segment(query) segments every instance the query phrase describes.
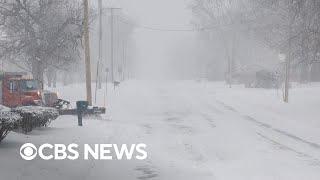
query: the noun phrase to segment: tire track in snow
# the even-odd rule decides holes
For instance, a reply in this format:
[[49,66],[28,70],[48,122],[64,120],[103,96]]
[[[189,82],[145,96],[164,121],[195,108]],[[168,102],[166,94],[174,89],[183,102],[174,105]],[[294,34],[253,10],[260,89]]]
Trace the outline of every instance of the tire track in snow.
[[285,131],[280,130],[275,128],[273,128],[273,130],[284,135],[286,135],[286,136],[296,140],[297,141],[299,141],[309,145],[312,147],[317,148],[315,149],[320,149],[320,145],[306,140],[294,135],[289,133]]
[[168,122],[179,123],[183,122],[185,118],[186,117],[190,114],[186,111],[187,112],[179,112],[167,111],[163,113],[165,118],[164,117],[164,121]]
[[183,134],[186,135],[190,135],[194,134],[195,131],[194,130],[191,126],[182,125],[178,124],[171,124],[170,126],[176,130],[177,130]]
[[187,153],[191,156],[191,160],[197,163],[202,163],[206,162],[206,159],[204,155],[196,150],[193,146],[192,144],[188,143],[184,143],[183,146],[184,144],[184,148]]
[[240,115],[243,119],[252,123],[265,130],[273,132],[281,136],[297,142],[299,147],[298,149],[304,148],[304,144],[316,151],[312,153],[313,155],[309,153],[306,153],[305,150],[301,151],[302,150],[297,150],[297,146],[296,148],[295,145],[285,145],[285,144],[273,139],[266,136],[261,133],[257,133],[260,137],[266,140],[270,143],[283,149],[296,154],[301,157],[306,158],[309,163],[310,161],[310,165],[316,166],[320,166],[320,160],[318,155],[317,155],[320,149],[320,145],[302,138],[283,130],[276,128],[269,124],[264,122],[262,122],[248,115],[243,115],[232,107],[223,103],[218,103],[221,105],[226,109],[236,114]]
[[[169,109],[163,113],[165,118],[164,119],[166,125],[173,129],[173,133],[178,133],[179,135],[183,135],[184,139],[180,139],[182,144],[181,145],[181,146],[186,154],[186,158],[197,164],[202,164],[206,162],[206,159],[204,155],[194,147],[190,141],[192,141],[188,138],[191,137],[195,135],[197,131],[194,127],[187,123],[188,121],[186,120],[189,115],[190,117],[191,113],[187,110],[183,109],[179,111],[174,111]],[[207,115],[205,119],[205,115],[200,113],[201,112],[197,112],[203,119],[210,123],[211,123],[211,127],[215,127],[215,126],[212,121],[208,115]]]
[[146,123],[146,124],[139,125],[144,129],[146,135],[151,135],[153,131],[153,128],[151,124]]
[[[307,140],[295,135],[283,130],[276,128],[275,128],[271,125],[260,121],[248,115],[240,115],[246,120],[252,122],[262,128],[271,130],[277,133],[290,138],[296,141],[304,144],[309,145],[309,146],[314,148],[320,150],[320,145],[318,144]],[[216,101],[226,109],[238,114],[240,114],[239,112],[232,107],[220,101]]]
[[266,140],[270,143],[284,150],[290,151],[297,154],[299,156],[306,158],[308,158],[308,161],[310,161],[312,165],[319,166],[320,166],[320,160],[310,155],[297,150],[289,147],[290,146],[287,146],[277,141],[266,136],[261,133],[257,133],[260,137]]
[[[200,98],[193,96],[188,96],[187,100],[184,96],[174,96],[164,95],[162,97],[164,101],[164,108],[161,114],[162,119],[165,126],[170,128],[168,133],[174,135],[176,141],[181,142],[177,144],[173,144],[174,148],[181,149],[179,156],[182,156],[184,160],[189,164],[195,167],[203,167],[209,171],[210,177],[214,177],[210,169],[206,164],[207,162],[207,158],[200,148],[194,145],[194,138],[195,140],[199,131],[199,127],[198,123],[203,123],[207,127],[209,122],[209,128],[215,128],[214,120],[210,116],[210,114],[203,113],[203,109],[193,109],[194,106],[198,107],[199,106],[212,110],[214,114],[223,114],[223,112],[207,103],[207,99]],[[178,164],[181,160],[177,159]],[[197,121],[201,120],[202,122]]]
[[320,149],[320,145],[316,143],[308,141],[304,139],[292,134],[280,129],[272,127],[271,125],[261,122],[250,116],[244,115],[246,116],[242,116],[244,119],[254,123],[263,128],[271,130],[277,133],[290,138],[301,143],[307,144],[308,145],[314,148],[319,149]]
[[209,114],[204,114],[203,112],[202,116],[209,124],[211,128],[215,128],[218,126],[216,126],[213,118],[211,118]]
[[226,109],[231,111],[237,113],[237,110],[233,108],[233,107],[228,105],[221,101],[217,100],[215,101]]
[[137,179],[142,180],[148,180],[157,178],[159,175],[156,170],[155,167],[154,167],[150,165],[142,165],[144,166],[139,166],[134,169],[134,170],[139,172],[142,174],[138,176]]

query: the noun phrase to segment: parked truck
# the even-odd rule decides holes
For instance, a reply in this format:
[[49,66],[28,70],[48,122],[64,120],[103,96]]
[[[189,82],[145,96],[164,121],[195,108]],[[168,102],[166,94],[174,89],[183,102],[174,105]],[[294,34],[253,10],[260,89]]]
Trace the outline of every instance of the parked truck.
[[[70,102],[59,98],[56,92],[52,92],[47,90],[43,90],[41,84],[31,76],[24,72],[4,72],[0,74],[0,104],[11,108],[15,108],[21,106],[36,106],[53,107],[58,109],[61,115],[73,115],[77,114],[77,109],[70,108]],[[86,114],[100,114],[105,113],[105,107],[88,107]]]

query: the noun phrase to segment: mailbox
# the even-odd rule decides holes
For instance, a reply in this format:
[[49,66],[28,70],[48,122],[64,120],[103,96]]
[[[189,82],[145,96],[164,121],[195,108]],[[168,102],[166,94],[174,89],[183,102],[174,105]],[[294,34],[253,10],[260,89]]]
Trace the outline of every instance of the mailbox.
[[77,101],[76,104],[77,108],[78,120],[78,125],[81,126],[82,126],[82,118],[83,114],[88,108],[88,101]]
[[77,110],[83,112],[88,109],[88,104],[89,106],[88,101],[78,101],[76,102]]

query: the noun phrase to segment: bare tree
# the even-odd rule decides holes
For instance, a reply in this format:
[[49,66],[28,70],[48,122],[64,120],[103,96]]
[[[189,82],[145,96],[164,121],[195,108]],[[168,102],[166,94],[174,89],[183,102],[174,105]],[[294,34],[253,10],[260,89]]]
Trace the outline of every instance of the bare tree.
[[0,43],[1,58],[9,61],[32,72],[33,76],[43,84],[43,76],[45,71],[49,68],[53,68],[62,69],[79,59],[82,31],[82,23],[83,19],[82,12],[82,4],[75,0],[8,0],[0,2],[0,14],[1,24],[0,29],[2,33]]
[[[319,35],[320,1],[314,0],[236,0],[232,1],[216,0],[194,0],[192,8],[198,23],[203,26],[217,26],[222,34],[227,34],[229,28],[254,37],[257,41],[261,42],[272,50],[284,53],[289,57],[292,63],[291,68],[296,74],[300,74],[300,81],[307,81],[312,69],[319,69],[312,72],[320,72],[320,68],[318,68],[319,56],[319,46],[320,40]],[[320,73],[313,73],[312,77],[317,77]]]

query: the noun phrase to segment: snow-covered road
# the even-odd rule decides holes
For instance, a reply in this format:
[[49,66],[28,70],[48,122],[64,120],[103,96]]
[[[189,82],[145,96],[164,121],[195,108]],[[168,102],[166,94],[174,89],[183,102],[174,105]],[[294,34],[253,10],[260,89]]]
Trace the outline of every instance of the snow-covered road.
[[[10,180],[17,179],[29,180],[44,179],[48,180],[67,179],[78,180],[101,179],[167,179],[200,180],[207,179],[240,180],[260,179],[299,180],[303,179],[314,180],[320,179],[320,130],[319,111],[314,108],[320,107],[320,98],[309,97],[313,92],[319,92],[319,86],[311,88],[303,87],[293,91],[296,103],[288,105],[282,103],[274,90],[262,90],[246,89],[239,87],[229,89],[220,83],[200,83],[188,81],[182,82],[159,82],[131,81],[122,84],[116,91],[110,90],[108,96],[108,113],[100,119],[96,118],[84,119],[84,127],[78,127],[76,117],[70,116],[60,117],[47,128],[36,130],[28,135],[12,133],[0,144],[0,179]],[[38,158],[32,161],[23,161],[18,152],[21,145],[26,142],[30,142],[39,145],[44,143],[85,144],[111,143],[120,144],[143,143],[147,144],[148,159],[143,161],[131,160],[80,160],[45,161]],[[75,100],[79,97],[84,98],[84,92],[74,92],[83,85],[73,85],[56,89],[66,98]],[[98,104],[102,105],[103,90],[99,90]],[[302,119],[306,113],[309,119]],[[302,93],[306,97],[298,99]],[[305,102],[303,107],[300,101]],[[298,108],[301,112],[295,112]]]

